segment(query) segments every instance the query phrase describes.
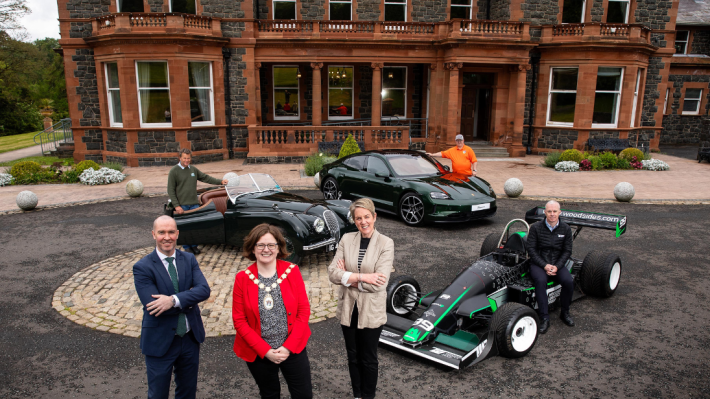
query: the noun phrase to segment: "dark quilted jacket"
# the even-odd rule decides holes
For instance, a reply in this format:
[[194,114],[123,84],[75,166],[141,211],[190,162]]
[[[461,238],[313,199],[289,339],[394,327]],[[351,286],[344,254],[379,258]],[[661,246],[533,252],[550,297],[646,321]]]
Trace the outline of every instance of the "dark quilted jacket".
[[552,233],[545,223],[545,219],[531,225],[527,241],[527,249],[533,265],[543,268],[548,264],[552,264],[561,269],[572,254],[573,240],[572,230],[569,225],[560,221]]

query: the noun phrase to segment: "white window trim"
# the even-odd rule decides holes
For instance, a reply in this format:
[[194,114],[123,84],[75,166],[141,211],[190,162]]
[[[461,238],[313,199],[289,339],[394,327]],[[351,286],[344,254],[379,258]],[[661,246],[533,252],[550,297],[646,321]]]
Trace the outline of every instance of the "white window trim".
[[114,122],[115,120],[113,112],[113,106],[112,101],[111,91],[118,91],[120,97],[120,82],[118,88],[110,88],[108,66],[110,64],[117,64],[117,62],[105,62],[104,65],[104,70],[106,81],[106,86],[107,100],[109,115],[109,123],[111,127],[123,127],[123,123]]
[[473,0],[469,0],[469,5],[462,5],[450,4],[451,9],[452,8],[456,7],[461,8],[468,8],[468,15],[470,15],[466,19],[470,20],[473,19],[472,14],[472,4]]
[[[350,116],[330,116],[330,104],[329,100],[330,94],[330,78],[328,75],[328,89],[327,110],[328,120],[350,120],[354,119],[354,108],[355,110],[354,101],[354,86],[355,82],[354,75],[355,70],[354,65],[329,65],[327,70],[329,74],[330,68],[352,68],[353,74],[352,86],[350,87],[351,93],[352,115]],[[336,89],[347,89],[345,88],[333,88]]]
[[[170,0],[168,1],[169,5],[169,12],[173,13],[172,8],[172,4],[173,0]],[[197,0],[192,0],[195,1],[195,9],[197,13]]]
[[381,95],[380,104],[381,102],[381,119],[386,120],[401,119],[406,118],[407,109],[407,98],[408,68],[405,66],[393,66],[389,67],[382,67],[381,86],[382,93],[385,89],[384,84],[385,75],[384,71],[389,68],[393,69],[397,68],[405,70],[405,88],[395,88],[390,90],[395,90],[404,91],[404,98],[405,102],[404,105],[404,109],[405,115],[398,117],[390,116],[386,116],[382,115],[383,110],[384,112],[383,101],[383,92]]
[[592,128],[615,128],[618,126],[620,105],[621,103],[621,97],[623,86],[623,82],[625,69],[622,67],[613,67],[601,66],[607,68],[618,68],[621,70],[621,74],[619,84],[619,91],[605,90],[595,90],[595,102],[596,100],[596,93],[616,93],[618,96],[616,103],[615,117],[614,118],[615,123],[611,124],[606,124],[600,123],[598,124],[592,123]]
[[329,19],[327,20],[332,21],[333,21],[332,16],[330,12],[330,4],[333,3],[337,3],[350,4],[350,19],[346,21],[352,21],[353,19],[352,0],[329,0],[328,5]]
[[211,114],[210,117],[210,121],[191,122],[191,126],[215,126],[214,105],[214,98],[213,81],[213,77],[212,62],[195,60],[193,61],[187,61],[190,62],[201,63],[205,63],[209,64],[210,72],[210,87],[202,87],[196,86],[192,87],[188,86],[188,90],[195,89],[209,89],[210,105],[210,110]]
[[[700,107],[702,102],[703,90],[702,88],[686,88],[686,90],[684,94],[683,103],[683,108],[685,107],[685,103],[690,99],[692,101],[697,101],[697,106],[695,111],[683,111],[681,107],[681,114],[684,115],[699,115],[700,113]],[[687,95],[687,90],[689,89],[695,89],[700,90],[700,95],[696,98],[689,98]]]
[[[136,60],[135,65],[136,81],[138,101],[139,118],[140,126],[141,128],[146,127],[173,127],[172,120],[173,120],[172,115],[172,100],[170,92],[169,66],[167,60]],[[167,88],[169,96],[170,103],[171,121],[170,123],[143,123],[142,113],[141,100],[140,96],[141,90],[165,90],[165,88],[141,88],[137,65],[142,62],[162,62],[166,64],[167,74],[167,84],[168,84]]]
[[636,83],[633,100],[632,111],[632,116],[630,124],[630,127],[635,127],[636,113],[637,109],[637,105],[639,98],[640,82],[642,69],[639,68],[637,72],[637,78]]
[[[628,23],[629,13],[631,4],[630,0],[608,0],[609,4],[611,2],[620,2],[627,3],[626,11],[623,24],[627,24]],[[608,13],[608,8],[607,11]]]
[[671,89],[667,88],[665,96],[663,112],[664,115],[667,115],[667,111],[668,99],[670,91],[670,90]]
[[280,2],[289,3],[293,3],[294,7],[294,12],[295,18],[292,20],[298,20],[298,14],[296,11],[296,0],[273,0],[272,3],[272,19],[276,21],[275,12],[276,7],[275,7],[274,3]]
[[[586,7],[586,0],[583,0],[582,4],[581,21],[574,23],[584,23],[585,19]],[[570,23],[566,23],[562,22],[561,24],[568,24]],[[564,10],[563,11],[564,13]]]
[[[300,81],[298,78],[297,81],[298,87],[290,87],[280,86],[278,87],[274,85],[272,88],[272,93],[273,101],[272,105],[273,111],[273,116],[274,120],[300,120],[301,117],[300,112],[301,105],[300,96]],[[275,91],[278,89],[297,89],[299,98],[298,101],[298,116],[276,116],[276,100]],[[275,69],[279,67],[286,67],[291,68],[296,67],[298,71],[299,65],[275,65],[271,68],[272,74],[272,82],[275,82],[274,73]]]
[[[550,75],[548,91],[548,99],[546,121],[547,121],[546,126],[574,126],[574,122],[556,122],[550,120],[551,106],[551,99],[553,92],[552,86],[553,80],[553,74],[555,69],[577,69],[578,73],[579,73],[579,67],[550,67]],[[577,94],[576,88],[574,91],[570,90],[555,90],[554,93],[573,93]],[[576,105],[575,107],[575,113],[576,111]],[[579,81],[579,74],[578,76]]]
[[404,14],[405,20],[403,21],[384,21],[387,22],[407,22],[407,4],[408,0],[406,0],[403,2],[393,2],[386,0],[384,0],[383,17],[384,18],[385,9],[388,4],[392,5],[403,6],[404,8]]
[[[680,30],[676,32],[676,40],[674,40],[674,49],[675,47],[675,43],[681,42],[685,44],[684,48],[684,52],[680,53],[674,53],[679,55],[684,54],[688,54],[688,47],[690,36],[690,31],[688,30]],[[687,36],[685,40],[677,40],[677,33],[679,32],[687,32]]]

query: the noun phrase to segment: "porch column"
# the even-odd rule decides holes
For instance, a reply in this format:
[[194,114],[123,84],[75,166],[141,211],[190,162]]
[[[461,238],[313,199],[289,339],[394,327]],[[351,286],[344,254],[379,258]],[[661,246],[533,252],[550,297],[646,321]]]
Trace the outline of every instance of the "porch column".
[[311,63],[310,65],[312,69],[312,126],[321,126],[322,122],[321,85],[321,68],[323,67],[323,63]]
[[522,142],[524,125],[526,84],[527,71],[532,67],[528,64],[521,64],[517,66],[517,79],[515,101],[515,111],[513,135],[512,145],[509,149],[509,154],[514,157],[520,156],[524,156],[525,150]]
[[381,107],[382,97],[381,93],[382,87],[381,80],[381,71],[384,63],[371,63],[371,68],[373,69],[372,78],[372,99],[371,122],[371,126],[381,126]]
[[449,70],[448,104],[446,126],[444,139],[447,144],[454,143],[455,135],[459,133],[460,129],[460,109],[461,105],[459,101],[459,70],[463,67],[463,63],[446,63],[444,67]]

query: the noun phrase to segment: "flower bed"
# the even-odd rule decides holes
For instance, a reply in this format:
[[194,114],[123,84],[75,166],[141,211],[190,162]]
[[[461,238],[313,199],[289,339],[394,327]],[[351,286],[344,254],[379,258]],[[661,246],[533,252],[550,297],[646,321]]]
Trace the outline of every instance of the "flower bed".
[[0,173],[0,187],[8,185],[10,185],[14,179],[12,175],[5,173]]
[[655,159],[651,159],[649,160],[645,160],[641,161],[644,169],[652,171],[665,171],[670,169],[668,164],[666,162],[659,160]]
[[558,162],[555,166],[555,171],[570,172],[575,172],[579,171],[580,167],[578,163],[573,161],[560,161],[562,162]]
[[90,185],[101,185],[121,182],[125,179],[126,175],[116,170],[104,167],[97,170],[90,168],[83,171],[79,177],[79,181],[83,184]]
[[[670,169],[669,165],[661,160],[651,159],[643,159],[644,155],[639,149],[632,148],[623,151],[618,156],[611,152],[595,153],[585,152],[583,153],[577,150],[567,150],[562,153],[550,153],[543,159],[542,164],[547,167],[554,167],[556,171],[573,172],[578,171],[607,170],[641,170],[664,171]],[[575,161],[579,159],[579,164]]]

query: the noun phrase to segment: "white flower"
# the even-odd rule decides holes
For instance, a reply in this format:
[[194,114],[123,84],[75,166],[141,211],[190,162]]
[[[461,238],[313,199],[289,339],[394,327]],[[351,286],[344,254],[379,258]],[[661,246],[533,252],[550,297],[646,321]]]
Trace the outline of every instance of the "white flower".
[[7,185],[10,185],[14,178],[12,175],[5,173],[0,173],[0,187]]
[[555,171],[570,172],[574,172],[579,171],[579,165],[577,162],[571,161],[560,161],[562,162],[558,162],[555,166]]
[[669,165],[665,162],[660,160],[655,159],[651,159],[649,160],[642,160],[643,169],[649,170],[652,171],[665,171],[670,169]]
[[126,177],[123,173],[109,168],[103,167],[97,171],[91,168],[86,169],[79,177],[80,182],[87,185],[99,185],[122,182]]

